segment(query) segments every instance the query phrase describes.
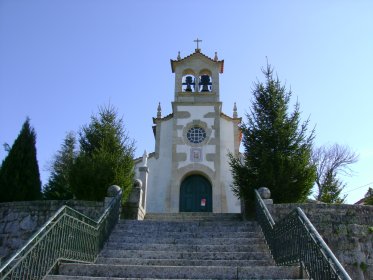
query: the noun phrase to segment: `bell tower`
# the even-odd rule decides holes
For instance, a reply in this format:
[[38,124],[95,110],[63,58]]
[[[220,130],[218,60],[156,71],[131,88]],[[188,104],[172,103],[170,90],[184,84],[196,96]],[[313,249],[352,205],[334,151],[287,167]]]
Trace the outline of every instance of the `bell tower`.
[[175,73],[175,96],[174,100],[177,102],[219,102],[219,74],[223,74],[224,64],[224,60],[219,61],[216,51],[213,59],[212,59],[203,54],[198,46],[194,53],[182,59],[179,53],[176,60],[171,60],[171,68],[173,73]]

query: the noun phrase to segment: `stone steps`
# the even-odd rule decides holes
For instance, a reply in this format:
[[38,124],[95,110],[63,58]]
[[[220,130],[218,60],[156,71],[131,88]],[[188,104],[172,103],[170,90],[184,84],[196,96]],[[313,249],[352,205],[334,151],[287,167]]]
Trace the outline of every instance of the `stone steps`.
[[106,249],[119,250],[134,250],[157,251],[162,251],[185,252],[238,252],[259,251],[264,249],[267,247],[265,243],[261,242],[260,244],[254,244],[246,245],[244,242],[243,245],[237,244],[232,243],[234,242],[228,242],[231,244],[223,245],[213,245],[175,244],[165,244],[133,243],[128,244],[124,243],[115,243],[111,242],[106,245]]
[[277,279],[298,279],[300,271],[298,267],[259,266],[240,267],[230,266],[151,266],[143,265],[139,266],[133,265],[119,265],[97,264],[60,264],[59,273],[64,275],[71,276],[109,277],[122,278],[131,278],[182,279],[210,279],[266,279],[270,278]]
[[260,230],[248,232],[212,232],[214,231],[206,232],[169,232],[163,231],[143,232],[128,230],[127,229],[125,237],[121,232],[113,232],[109,240],[112,241],[124,241],[130,238],[140,238],[144,239],[151,238],[166,238],[183,239],[187,239],[194,238],[192,239],[207,238],[228,238],[232,239],[237,238],[251,238],[262,237]]
[[243,238],[235,237],[237,238],[223,237],[203,237],[195,238],[189,237],[181,238],[176,236],[174,237],[166,237],[158,236],[150,238],[151,237],[119,237],[119,235],[116,239],[112,238],[108,241],[108,246],[116,246],[120,244],[130,244],[134,243],[149,244],[175,244],[181,245],[185,244],[190,245],[202,245],[206,244],[213,245],[225,245],[248,244],[248,245],[255,244],[265,244],[262,238],[256,237],[247,238]]
[[186,280],[197,279],[203,280],[234,279],[298,279],[300,275],[299,267],[282,267],[276,266],[270,254],[258,224],[252,221],[241,221],[239,215],[226,214],[220,215],[208,213],[188,214],[183,213],[179,218],[176,214],[162,216],[158,214],[152,215],[143,221],[128,221],[121,220],[117,225],[104,248],[97,259],[95,264],[73,263],[61,263],[58,269],[59,275],[53,275],[47,276],[46,280],[71,279],[93,279],[98,280],[109,279],[146,280],[167,279],[171,280],[182,279]]
[[166,259],[155,258],[151,259],[135,258],[115,258],[101,257],[97,259],[96,263],[101,264],[131,265],[144,265],[167,266],[252,266],[256,266],[275,265],[272,259],[246,260],[248,259],[240,260],[229,260],[225,259],[221,260],[211,259]]
[[227,221],[242,221],[242,216],[241,214],[223,213],[215,214],[217,213],[208,213],[186,212],[184,213],[147,213],[145,219],[147,220],[164,221],[162,220],[173,221]]
[[267,260],[272,260],[271,255],[267,252],[262,251],[240,252],[185,252],[163,251],[152,251],[130,250],[113,250],[105,249],[100,255],[101,257],[114,258],[133,258],[156,259],[158,258],[163,259],[184,259],[207,260],[258,260],[262,259]]

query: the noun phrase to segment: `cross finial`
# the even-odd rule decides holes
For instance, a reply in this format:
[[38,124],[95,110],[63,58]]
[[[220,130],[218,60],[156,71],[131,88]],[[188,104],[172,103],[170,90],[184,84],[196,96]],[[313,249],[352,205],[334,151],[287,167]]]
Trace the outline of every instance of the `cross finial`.
[[197,38],[197,39],[193,41],[197,43],[197,46],[196,51],[199,52],[200,51],[199,44],[199,43],[203,41]]

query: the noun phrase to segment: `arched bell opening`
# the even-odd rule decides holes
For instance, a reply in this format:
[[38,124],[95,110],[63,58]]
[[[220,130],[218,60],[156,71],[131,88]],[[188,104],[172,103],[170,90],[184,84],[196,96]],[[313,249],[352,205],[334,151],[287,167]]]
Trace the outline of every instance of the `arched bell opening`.
[[183,70],[182,85],[182,91],[185,92],[194,92],[196,91],[195,74],[192,70],[188,69],[184,71]]
[[199,92],[211,92],[212,90],[212,76],[210,71],[208,70],[201,70],[199,74],[199,82],[198,84],[199,88]]
[[180,193],[179,212],[212,212],[212,186],[210,182],[207,178],[202,175],[198,174],[192,174],[183,179],[180,188]]

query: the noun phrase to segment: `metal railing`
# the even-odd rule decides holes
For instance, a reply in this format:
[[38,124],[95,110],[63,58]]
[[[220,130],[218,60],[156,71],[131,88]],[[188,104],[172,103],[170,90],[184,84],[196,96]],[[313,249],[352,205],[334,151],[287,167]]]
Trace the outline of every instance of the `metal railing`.
[[302,210],[298,207],[277,223],[275,223],[265,204],[259,194],[255,189],[256,199],[256,217],[261,227],[268,245],[271,251],[273,257],[277,265],[285,265],[300,264],[307,273],[310,279],[321,280],[331,280],[335,279],[348,280],[352,280],[307,217]]
[[115,225],[118,222],[121,203],[122,191],[120,190],[112,199],[99,219],[96,221],[67,206],[61,207],[29,240],[26,245],[16,252],[0,269],[0,279],[20,279],[24,280],[31,279],[42,279],[61,260],[84,262],[94,262]]

